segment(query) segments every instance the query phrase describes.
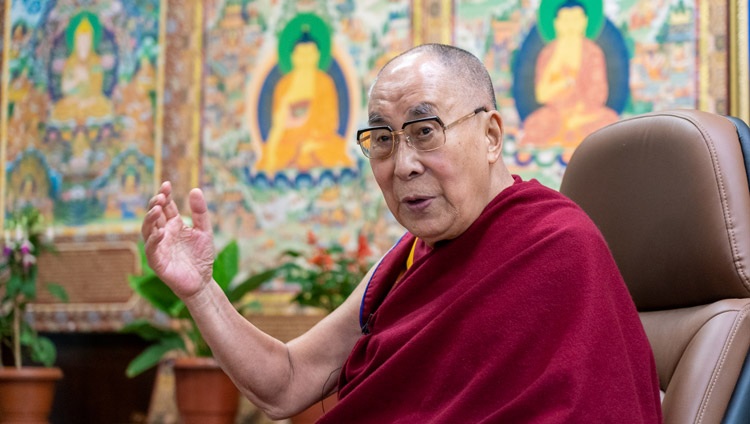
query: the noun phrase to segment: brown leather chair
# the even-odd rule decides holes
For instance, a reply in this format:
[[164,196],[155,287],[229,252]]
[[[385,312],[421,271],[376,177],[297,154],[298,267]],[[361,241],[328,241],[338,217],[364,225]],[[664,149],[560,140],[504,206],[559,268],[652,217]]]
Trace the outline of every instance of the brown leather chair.
[[[750,346],[750,195],[748,167],[750,156],[747,124],[723,116],[692,110],[677,110],[641,115],[612,124],[588,136],[574,153],[565,172],[560,191],[580,205],[599,227],[608,243],[634,300],[654,352],[663,398],[664,423],[750,423],[750,359],[744,367]],[[740,138],[746,144],[744,156]]]

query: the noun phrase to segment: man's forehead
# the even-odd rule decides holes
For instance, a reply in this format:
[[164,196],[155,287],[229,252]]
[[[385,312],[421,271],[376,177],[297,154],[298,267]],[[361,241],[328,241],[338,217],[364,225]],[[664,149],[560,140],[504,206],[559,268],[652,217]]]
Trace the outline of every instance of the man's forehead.
[[455,94],[455,81],[449,82],[450,78],[443,66],[434,55],[423,52],[413,52],[397,58],[388,64],[379,74],[370,91],[368,106],[369,121],[374,124],[398,124],[406,120],[435,115],[445,111],[446,105]]
[[388,64],[384,70],[394,73],[407,72],[417,64],[422,63],[431,58],[430,56],[426,56],[424,52],[412,52],[401,56],[394,59]]
[[412,105],[406,108],[404,112],[401,112],[401,109],[396,109],[398,110],[397,114],[402,116],[394,116],[393,108],[384,108],[378,107],[378,103],[372,104],[369,110],[369,122],[372,124],[390,124],[395,120],[406,120],[418,118],[426,116],[438,115],[438,106],[431,102],[423,101]]

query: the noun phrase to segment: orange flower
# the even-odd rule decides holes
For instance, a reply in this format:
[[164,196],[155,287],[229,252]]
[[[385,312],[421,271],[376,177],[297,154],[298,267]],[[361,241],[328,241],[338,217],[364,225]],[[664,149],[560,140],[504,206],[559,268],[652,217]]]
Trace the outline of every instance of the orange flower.
[[307,234],[307,243],[310,245],[316,245],[318,242],[317,238],[315,234],[311,229]]

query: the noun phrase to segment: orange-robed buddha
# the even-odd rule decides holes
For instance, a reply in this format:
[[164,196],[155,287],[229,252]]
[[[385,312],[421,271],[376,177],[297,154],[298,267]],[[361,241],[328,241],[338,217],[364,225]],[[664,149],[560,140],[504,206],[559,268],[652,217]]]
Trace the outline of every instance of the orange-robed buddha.
[[587,38],[585,34],[588,23],[588,18],[584,9],[578,2],[570,1],[561,6],[554,20],[556,39],[548,44],[541,52],[537,60],[535,82],[536,99],[542,106],[527,117],[524,123],[524,133],[520,143],[531,145],[557,145],[567,148],[575,148],[585,136],[602,127],[619,119],[617,113],[606,106],[609,91],[605,55],[597,44]]

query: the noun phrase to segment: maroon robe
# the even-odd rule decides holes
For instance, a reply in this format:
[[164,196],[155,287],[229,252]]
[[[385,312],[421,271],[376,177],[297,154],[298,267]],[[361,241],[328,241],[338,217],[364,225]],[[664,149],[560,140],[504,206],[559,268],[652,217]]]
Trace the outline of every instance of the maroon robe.
[[479,217],[459,238],[437,243],[432,250],[419,241],[415,262],[394,288],[415,238],[407,233],[384,258],[369,283],[361,306],[362,335],[340,373],[339,403],[318,422],[327,423],[657,423],[661,421],[658,381],[652,352],[633,303],[602,236],[589,218],[570,200],[534,181],[522,183],[517,176],[515,184],[495,197]]

